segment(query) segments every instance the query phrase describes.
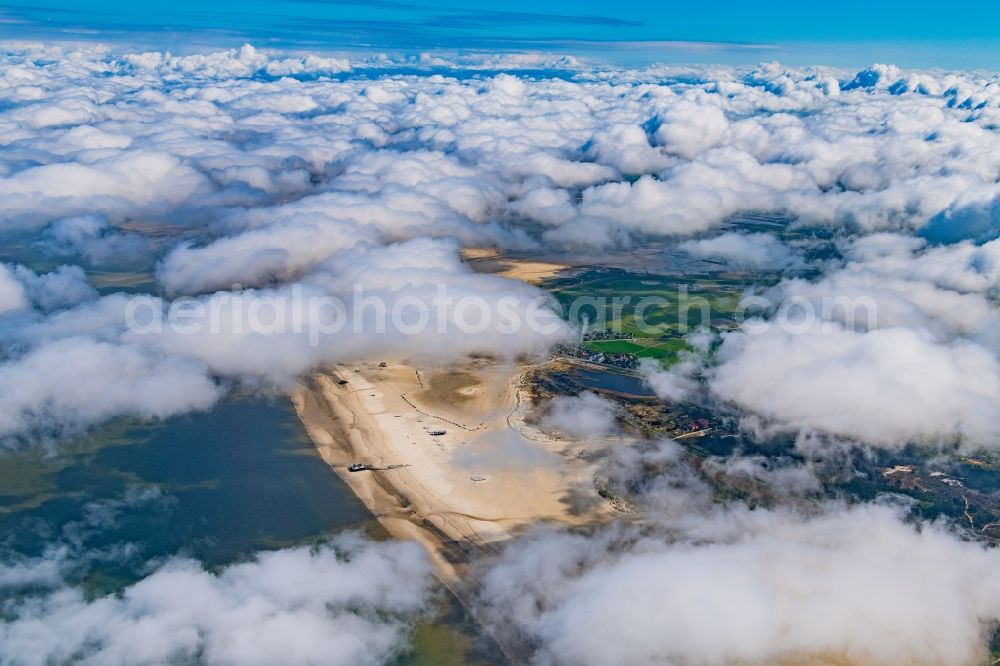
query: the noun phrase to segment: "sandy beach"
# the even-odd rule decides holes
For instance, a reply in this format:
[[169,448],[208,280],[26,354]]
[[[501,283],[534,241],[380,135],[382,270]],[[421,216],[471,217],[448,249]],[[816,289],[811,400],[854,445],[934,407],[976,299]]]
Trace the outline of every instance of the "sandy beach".
[[547,259],[513,258],[502,255],[498,250],[491,248],[466,248],[461,251],[462,259],[473,268],[476,272],[489,273],[520,280],[532,284],[537,284],[571,267],[569,264]]
[[[581,442],[547,434],[532,425],[533,407],[522,378],[534,365],[502,363],[480,357],[447,367],[418,367],[405,361],[344,363],[314,374],[291,395],[299,415],[324,460],[339,474],[393,537],[420,540],[434,561],[441,579],[449,584],[460,580],[473,552],[496,553],[498,545],[538,523],[581,524],[609,519],[615,510],[596,493],[594,447],[607,447],[607,441]],[[465,249],[462,256],[475,270],[535,283],[570,268],[567,264],[504,256],[492,249]],[[358,462],[377,468],[371,471],[349,472],[347,466]]]
[[[589,444],[550,437],[524,421],[530,410],[520,380],[527,367],[504,365],[481,359],[453,368],[418,368],[401,363],[340,365],[313,376],[292,395],[295,407],[324,460],[339,474],[393,536],[418,540],[425,545],[445,582],[459,580],[472,550],[492,552],[497,544],[540,522],[577,524],[609,518],[612,510],[597,494],[593,484],[594,465],[586,455]],[[379,469],[349,473],[348,464],[363,463]]]

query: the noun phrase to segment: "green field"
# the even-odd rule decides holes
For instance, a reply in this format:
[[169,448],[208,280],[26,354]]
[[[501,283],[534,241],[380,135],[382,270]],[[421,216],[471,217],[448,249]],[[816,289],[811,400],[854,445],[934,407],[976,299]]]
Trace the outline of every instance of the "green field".
[[588,323],[590,329],[611,328],[620,332],[646,338],[668,337],[672,331],[682,334],[693,331],[699,327],[730,323],[738,310],[739,298],[745,284],[720,280],[701,279],[690,281],[674,277],[637,275],[616,271],[592,271],[577,277],[554,281],[548,287],[563,307],[564,315],[576,323]]
[[654,358],[669,364],[676,361],[679,352],[691,348],[681,339],[653,339],[647,338],[635,340],[612,340],[587,342],[585,346],[594,350],[606,353],[628,353],[640,358]]
[[717,328],[735,326],[740,318],[739,299],[748,284],[745,278],[708,277],[703,275],[691,277],[636,274],[617,269],[594,269],[579,275],[553,280],[545,285],[561,305],[564,317],[589,331],[611,329],[617,333],[628,334],[635,338],[592,341],[585,343],[588,348],[607,353],[626,353],[642,358],[655,358],[668,365],[676,361],[680,351],[688,348],[682,337],[702,327]]

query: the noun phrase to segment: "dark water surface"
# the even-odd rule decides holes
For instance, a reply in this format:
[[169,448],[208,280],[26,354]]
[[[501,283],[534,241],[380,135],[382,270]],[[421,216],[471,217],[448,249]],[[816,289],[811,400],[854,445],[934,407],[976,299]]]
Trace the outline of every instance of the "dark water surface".
[[126,562],[95,565],[94,570],[124,581],[141,577],[144,561],[180,553],[193,556],[209,565],[221,565],[260,550],[319,540],[341,529],[359,528],[377,536],[380,528],[364,507],[318,456],[287,400],[250,397],[226,401],[209,412],[180,417],[150,425],[114,426],[58,448],[59,453],[20,452],[0,459],[0,541],[7,549],[28,556],[39,555],[53,541],[70,541],[80,553],[126,545],[132,554]]
[[633,396],[648,397],[656,396],[654,392],[645,382],[642,377],[624,374],[612,371],[603,371],[577,367],[573,371],[575,376],[584,387],[598,390],[611,391]]
[[[244,559],[257,551],[320,541],[342,530],[359,530],[375,539],[389,538],[363,505],[319,457],[287,399],[254,396],[231,399],[206,412],[144,425],[118,423],[71,442],[58,443],[47,453],[37,450],[0,454],[0,553],[5,560],[50,557],[54,546],[66,554],[65,581],[82,585],[93,594],[112,593],[144,577],[157,562],[177,554],[192,556],[213,567]],[[498,653],[482,636],[460,604],[442,591],[437,609],[416,627],[413,652],[400,658],[395,664],[465,664],[497,661]]]

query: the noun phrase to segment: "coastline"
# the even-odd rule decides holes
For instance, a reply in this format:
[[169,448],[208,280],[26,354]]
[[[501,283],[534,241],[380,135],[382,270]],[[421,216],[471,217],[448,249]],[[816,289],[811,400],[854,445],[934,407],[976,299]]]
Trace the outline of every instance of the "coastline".
[[[480,359],[459,367],[425,369],[399,363],[339,365],[314,375],[292,392],[292,403],[322,458],[344,481],[394,538],[418,540],[426,549],[442,581],[451,588],[463,578],[473,553],[496,553],[498,545],[538,523],[581,524],[608,519],[613,510],[598,498],[593,486],[594,463],[582,454],[587,445],[546,435],[524,421],[526,409],[522,399],[522,378],[528,366],[511,367]],[[491,456],[497,438],[516,438],[515,446],[531,460],[518,463],[516,455]],[[346,470],[351,463],[364,463],[380,469],[352,473]],[[514,457],[513,466],[493,459]]]

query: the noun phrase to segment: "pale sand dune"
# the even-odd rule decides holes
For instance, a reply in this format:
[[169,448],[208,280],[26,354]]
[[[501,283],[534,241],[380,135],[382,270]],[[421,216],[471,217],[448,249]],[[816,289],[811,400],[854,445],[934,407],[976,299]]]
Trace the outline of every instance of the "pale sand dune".
[[[309,388],[303,387],[293,393],[294,405],[323,458],[335,469],[393,536],[419,539],[429,550],[443,579],[449,582],[458,580],[471,549],[488,550],[529,526],[544,521],[573,524],[606,519],[612,510],[597,497],[593,484],[594,465],[580,458],[578,444],[550,438],[523,423],[523,407],[519,404],[520,378],[525,369],[478,360],[463,368],[426,370],[396,363],[382,369],[372,363],[338,367],[311,377]],[[482,448],[482,436],[512,429],[530,440],[522,443],[531,460],[509,468],[475,458],[463,465],[467,452]],[[356,461],[376,466],[407,465],[396,469],[348,473],[345,466]],[[445,435],[429,434],[444,429]]]
[[501,254],[496,249],[488,248],[465,248],[461,253],[462,257],[475,271],[483,273],[490,273],[524,281],[533,284],[537,284],[571,267],[567,264],[551,261],[509,257]]

